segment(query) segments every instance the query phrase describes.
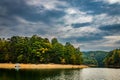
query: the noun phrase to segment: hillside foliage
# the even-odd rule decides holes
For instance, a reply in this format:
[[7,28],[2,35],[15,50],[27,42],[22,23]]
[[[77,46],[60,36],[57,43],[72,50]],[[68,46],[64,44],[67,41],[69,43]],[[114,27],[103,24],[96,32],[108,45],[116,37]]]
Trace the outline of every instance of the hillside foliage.
[[104,62],[103,61],[106,56],[108,53],[109,52],[103,51],[89,51],[87,52],[83,52],[83,59],[84,59],[83,63],[87,65],[92,65],[100,67],[104,67]]
[[40,37],[36,35],[31,36],[33,37],[28,37],[14,36],[8,39],[0,39],[0,62],[3,63],[7,62],[16,63],[37,63],[35,64],[42,63],[49,63],[66,64],[81,64],[83,59],[82,58],[82,53],[81,53],[79,48],[75,48],[70,42],[66,42],[66,44],[64,45],[59,42],[58,42],[57,38],[53,38],[50,42],[49,39]]
[[120,67],[120,49],[115,49],[111,51],[110,51],[104,60],[105,65],[108,67]]

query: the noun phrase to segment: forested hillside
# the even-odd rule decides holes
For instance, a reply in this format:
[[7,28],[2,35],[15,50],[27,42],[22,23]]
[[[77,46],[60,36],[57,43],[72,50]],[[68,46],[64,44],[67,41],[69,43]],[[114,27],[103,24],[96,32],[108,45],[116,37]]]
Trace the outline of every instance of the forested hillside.
[[108,67],[120,67],[120,49],[115,49],[111,51],[110,51],[104,60],[105,65]]
[[91,65],[96,66],[103,67],[104,65],[103,61],[106,56],[108,53],[109,52],[101,51],[89,51],[87,52],[83,52],[83,56],[84,60],[83,63],[87,65]]
[[51,63],[68,64],[81,64],[83,59],[82,58],[82,53],[81,53],[79,48],[75,48],[72,44],[68,42],[67,41],[65,45],[64,45],[59,42],[58,41],[56,38],[54,38],[50,41],[46,38],[42,38],[36,35],[31,36],[33,37],[28,37],[14,36],[8,39],[0,39],[0,62],[3,63],[7,62],[18,63],[16,62],[23,63]]

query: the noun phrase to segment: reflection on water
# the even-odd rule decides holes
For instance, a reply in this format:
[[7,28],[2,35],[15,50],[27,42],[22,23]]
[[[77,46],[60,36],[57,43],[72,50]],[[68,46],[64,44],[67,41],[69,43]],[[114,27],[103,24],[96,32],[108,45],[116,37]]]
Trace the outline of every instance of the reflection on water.
[[104,68],[89,68],[81,70],[81,77],[82,79],[80,80],[120,80],[120,69]]
[[13,69],[0,69],[0,80],[120,80],[119,77],[120,79],[120,69],[116,69],[100,68],[86,68],[84,69],[52,69],[54,70],[50,69],[48,69],[44,70],[46,69],[42,70],[44,69],[40,70],[38,69],[32,70],[21,70],[17,71]]

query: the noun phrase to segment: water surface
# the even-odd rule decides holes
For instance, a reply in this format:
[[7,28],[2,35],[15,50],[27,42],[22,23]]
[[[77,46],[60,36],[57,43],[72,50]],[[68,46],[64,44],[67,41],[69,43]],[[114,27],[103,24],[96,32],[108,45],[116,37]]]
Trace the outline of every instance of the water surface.
[[104,68],[87,68],[83,69],[43,69],[27,70],[23,70],[7,69],[0,69],[0,80],[120,80],[120,69]]

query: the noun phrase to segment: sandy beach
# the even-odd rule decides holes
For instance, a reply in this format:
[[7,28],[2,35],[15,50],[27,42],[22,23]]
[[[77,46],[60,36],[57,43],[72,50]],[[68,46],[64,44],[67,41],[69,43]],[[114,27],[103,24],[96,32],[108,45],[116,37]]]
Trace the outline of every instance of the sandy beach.
[[19,66],[20,69],[67,69],[74,68],[72,69],[82,68],[86,68],[89,66],[83,65],[72,65],[58,64],[19,64],[5,63],[0,63],[0,68],[7,69],[13,69],[17,66]]

